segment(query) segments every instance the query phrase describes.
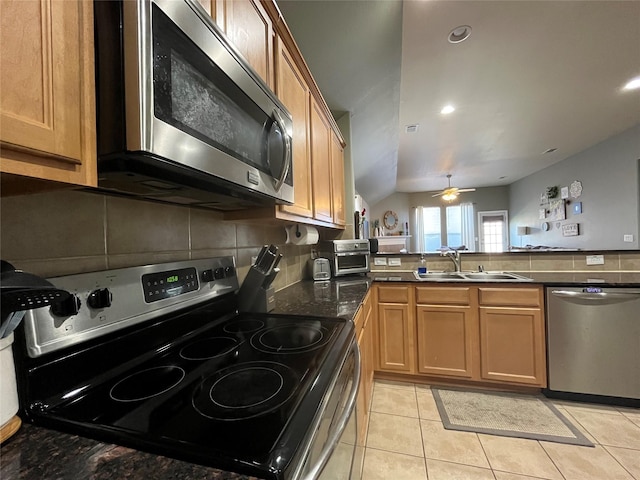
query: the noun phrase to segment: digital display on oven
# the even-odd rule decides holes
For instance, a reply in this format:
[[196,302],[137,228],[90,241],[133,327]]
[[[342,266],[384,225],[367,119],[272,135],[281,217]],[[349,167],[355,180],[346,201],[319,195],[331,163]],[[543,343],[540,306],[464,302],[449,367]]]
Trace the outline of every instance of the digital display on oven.
[[149,303],[194,291],[199,289],[198,278],[196,269],[194,267],[182,269],[142,275],[142,284],[146,304]]

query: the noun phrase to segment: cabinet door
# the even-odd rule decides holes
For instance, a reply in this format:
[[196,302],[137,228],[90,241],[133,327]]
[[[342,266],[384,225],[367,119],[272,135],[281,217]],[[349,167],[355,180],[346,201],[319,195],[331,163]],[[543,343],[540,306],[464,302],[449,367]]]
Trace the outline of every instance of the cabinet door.
[[[273,61],[273,24],[270,18],[258,0],[227,0],[223,2],[215,1],[215,21],[225,32],[228,38],[253,68],[270,87],[274,88]],[[214,11],[210,11],[213,16]]]
[[382,303],[378,305],[379,359],[381,370],[386,370],[400,372],[411,373],[415,373],[414,362],[414,352],[415,346],[412,322],[408,304],[386,304]]
[[331,132],[330,125],[324,114],[313,98],[311,101],[311,151],[314,218],[321,221],[332,222],[333,220],[331,198],[331,185],[330,166]]
[[518,308],[480,307],[481,375],[483,379],[540,386],[546,386],[546,379],[545,338],[543,317],[540,309],[534,308]]
[[1,168],[2,172],[61,182],[92,186],[96,185],[95,100],[93,34],[93,2],[88,0],[69,2],[46,0],[2,0],[1,5],[0,43],[2,47],[0,58],[0,110],[2,157]]
[[476,365],[478,336],[477,325],[477,311],[468,306],[418,305],[416,309],[418,346],[418,372],[426,374],[471,378],[475,376]]
[[280,207],[282,211],[306,217],[313,217],[313,212],[311,178],[311,168],[309,136],[310,105],[309,101],[310,95],[308,86],[285,45],[278,39],[277,44],[276,71],[276,94],[291,114],[293,119],[293,143],[292,147],[294,190],[294,205],[284,205]]
[[346,225],[345,204],[345,196],[344,163],[343,148],[336,134],[332,130],[331,137],[331,167],[332,189],[332,201],[333,223],[340,225]]

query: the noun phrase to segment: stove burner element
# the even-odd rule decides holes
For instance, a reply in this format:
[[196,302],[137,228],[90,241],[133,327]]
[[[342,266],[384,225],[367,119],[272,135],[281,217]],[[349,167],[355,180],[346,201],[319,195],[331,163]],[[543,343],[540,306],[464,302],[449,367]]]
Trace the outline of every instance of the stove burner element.
[[151,368],[137,372],[116,383],[110,390],[110,397],[114,400],[122,402],[131,402],[143,400],[162,394],[170,390],[181,382],[185,376],[185,372],[182,368],[174,366],[162,366]]
[[253,335],[250,341],[252,346],[260,351],[268,353],[298,353],[310,351],[320,347],[328,342],[328,337],[325,338],[325,330],[319,326],[307,324],[302,324],[298,323],[270,328],[265,331],[259,332]]
[[247,362],[224,369],[204,380],[196,390],[193,397],[193,406],[202,415],[211,419],[230,421],[243,420],[264,415],[276,409],[286,402],[293,394],[299,382],[295,372],[285,365],[273,362]]
[[237,339],[230,337],[209,337],[198,340],[182,348],[179,354],[183,358],[187,360],[203,360],[210,359],[227,354],[236,348],[239,344]]
[[264,326],[264,322],[256,319],[246,319],[244,320],[239,320],[224,326],[223,330],[228,333],[249,333],[254,332],[260,329]]

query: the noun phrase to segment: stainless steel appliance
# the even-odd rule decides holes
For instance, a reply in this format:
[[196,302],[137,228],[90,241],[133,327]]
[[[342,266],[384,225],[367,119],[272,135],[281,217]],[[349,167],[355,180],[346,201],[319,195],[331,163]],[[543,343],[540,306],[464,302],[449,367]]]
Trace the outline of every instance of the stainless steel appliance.
[[311,260],[312,273],[312,277],[314,281],[323,281],[330,280],[331,276],[331,268],[329,260],[326,258],[316,258]]
[[234,209],[266,203],[292,203],[294,198],[291,168],[291,116],[272,92],[228,41],[196,0],[95,1],[96,67],[97,72],[98,154],[99,188],[161,201],[224,210]]
[[[16,357],[18,386],[24,419],[36,424],[197,463],[267,479],[316,479],[336,462],[351,470],[355,442],[348,424],[353,421],[360,366],[352,323],[343,319],[258,313],[237,313],[238,282],[233,256],[96,272],[49,279],[52,284],[74,294],[54,308],[45,307],[26,313],[23,328],[16,329]],[[348,447],[343,462],[332,452],[341,445]]]
[[366,273],[370,271],[370,249],[369,240],[355,239],[347,239],[343,240],[324,241],[319,244],[319,255],[330,259],[332,272],[335,277],[345,275]]
[[577,393],[589,400],[604,400],[614,401],[613,397],[620,399],[635,399],[640,406],[640,316],[640,289],[589,286],[585,287],[546,287],[547,307],[548,353],[548,395],[580,398]]

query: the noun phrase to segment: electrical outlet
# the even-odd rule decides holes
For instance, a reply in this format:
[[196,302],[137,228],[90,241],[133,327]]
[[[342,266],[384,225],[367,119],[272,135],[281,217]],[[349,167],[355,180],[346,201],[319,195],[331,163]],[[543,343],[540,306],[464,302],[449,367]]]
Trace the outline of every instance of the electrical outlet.
[[377,266],[386,266],[387,264],[387,258],[385,257],[378,257],[374,258],[374,265]]
[[603,265],[604,263],[604,256],[602,255],[587,255],[586,258],[586,264],[589,265]]
[[633,235],[631,234],[625,234],[623,237],[623,241],[626,242],[633,242]]
[[391,266],[401,266],[401,259],[399,258],[389,258],[388,261],[388,265]]

